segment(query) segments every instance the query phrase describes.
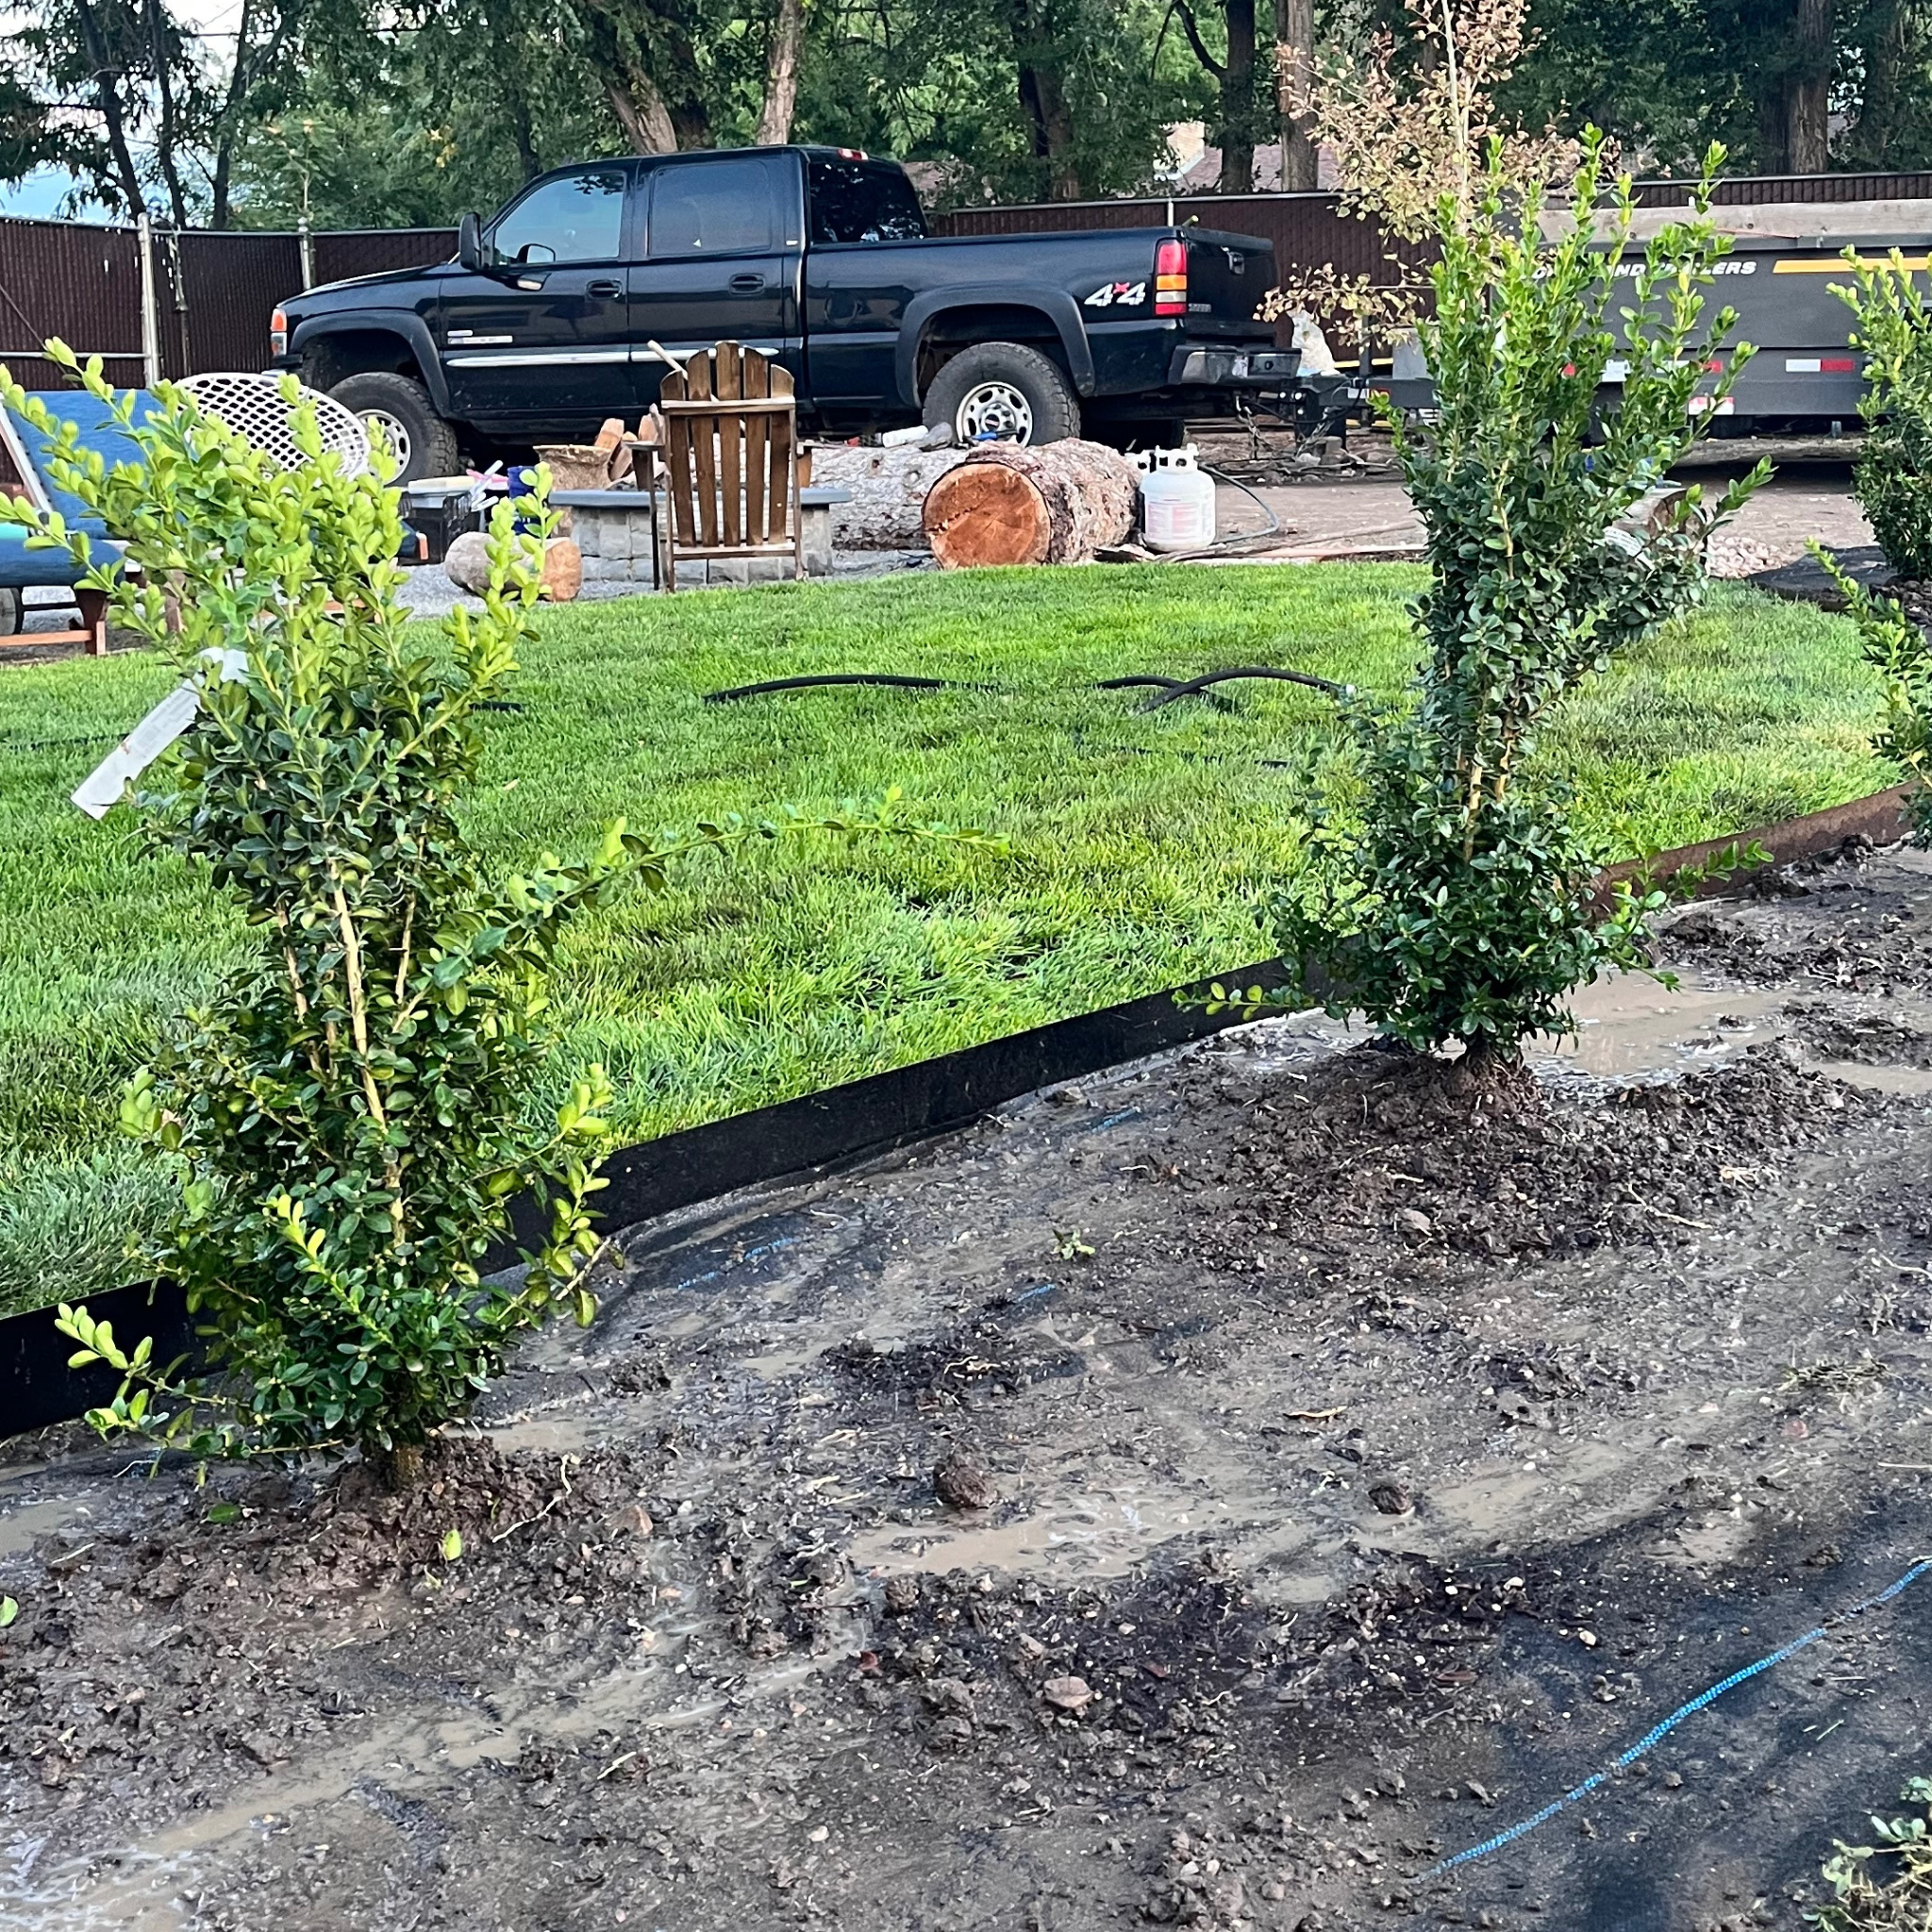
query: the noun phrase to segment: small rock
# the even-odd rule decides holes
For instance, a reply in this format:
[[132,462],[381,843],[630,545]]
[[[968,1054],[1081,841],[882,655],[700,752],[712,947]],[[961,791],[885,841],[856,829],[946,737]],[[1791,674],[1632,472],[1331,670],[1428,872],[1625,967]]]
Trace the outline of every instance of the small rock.
[[1397,1220],[1404,1228],[1415,1234],[1426,1237],[1434,1233],[1434,1223],[1428,1215],[1412,1208],[1404,1207],[1397,1210]]
[[488,539],[482,531],[469,531],[460,534],[448,544],[443,560],[443,569],[450,581],[464,590],[478,593],[487,586],[489,575]]
[[1576,1633],[1578,1641],[1587,1648],[1595,1648],[1599,1641],[1595,1633],[1588,1628],[1579,1628]]
[[[574,601],[582,584],[582,564],[580,547],[571,539],[559,537],[546,541],[541,573],[541,594],[550,602]],[[443,560],[444,575],[458,588],[479,595],[488,588],[490,570],[487,535],[479,530],[460,533],[449,545]]]
[[935,1469],[933,1478],[934,1489],[942,1502],[961,1509],[981,1509],[991,1507],[997,1499],[997,1489],[991,1475],[980,1464],[957,1450],[944,1457]]
[[1372,1486],[1369,1491],[1370,1500],[1379,1512],[1391,1516],[1407,1514],[1413,1510],[1414,1503],[1411,1493],[1405,1485],[1388,1480]]
[[961,1716],[970,1719],[974,1708],[969,1686],[957,1678],[934,1677],[922,1686],[921,1696],[927,1708],[938,1713]]
[[259,1731],[246,1734],[240,1740],[242,1747],[264,1768],[272,1768],[284,1755],[274,1739]]
[[974,1740],[974,1728],[970,1720],[958,1714],[941,1717],[932,1726],[927,1734],[927,1741],[933,1750],[952,1752],[969,1748]]
[[1665,1771],[1660,1781],[1666,1789],[1674,1790],[1682,1788],[1684,1780],[1676,1771]]
[[654,1521],[642,1504],[633,1502],[613,1511],[606,1520],[607,1532],[613,1535],[623,1533],[647,1540],[654,1532]]
[[1073,1674],[1049,1679],[1041,1686],[1041,1696],[1044,1702],[1058,1709],[1078,1715],[1091,1699],[1093,1693],[1084,1679]]
[[884,1607],[888,1613],[898,1615],[908,1614],[917,1608],[921,1594],[921,1587],[917,1576],[898,1575],[887,1579],[884,1590]]

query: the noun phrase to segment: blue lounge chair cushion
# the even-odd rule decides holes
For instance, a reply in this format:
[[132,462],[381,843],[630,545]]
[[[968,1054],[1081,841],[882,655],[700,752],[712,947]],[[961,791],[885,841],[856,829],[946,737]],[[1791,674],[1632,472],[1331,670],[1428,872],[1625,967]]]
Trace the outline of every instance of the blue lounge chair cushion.
[[[0,588],[20,589],[75,585],[83,574],[80,566],[65,549],[54,547],[27,548],[25,532],[16,525],[0,525]],[[97,551],[96,561],[102,560]]]
[[[57,422],[71,422],[76,426],[80,447],[99,452],[110,472],[117,463],[137,464],[142,460],[140,448],[109,411],[108,406],[85,391],[62,391],[38,393]],[[34,469],[37,489],[66,520],[70,526],[98,538],[108,534],[100,518],[91,515],[72,493],[57,488],[47,472],[50,440],[16,412],[8,411],[12,438]],[[154,397],[145,391],[137,391],[136,422],[144,421],[157,408]],[[37,582],[72,581],[69,577],[33,579]]]

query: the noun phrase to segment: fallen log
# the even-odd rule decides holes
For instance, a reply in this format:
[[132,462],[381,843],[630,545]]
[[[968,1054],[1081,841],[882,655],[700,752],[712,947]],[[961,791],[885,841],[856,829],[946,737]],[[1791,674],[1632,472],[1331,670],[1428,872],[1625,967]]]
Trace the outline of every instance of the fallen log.
[[1068,440],[1033,447],[1003,443],[981,444],[933,483],[924,499],[922,521],[936,559],[945,568],[1083,561],[1091,558],[1096,548],[1122,542],[1133,526],[1139,474],[1119,452],[1083,440]]

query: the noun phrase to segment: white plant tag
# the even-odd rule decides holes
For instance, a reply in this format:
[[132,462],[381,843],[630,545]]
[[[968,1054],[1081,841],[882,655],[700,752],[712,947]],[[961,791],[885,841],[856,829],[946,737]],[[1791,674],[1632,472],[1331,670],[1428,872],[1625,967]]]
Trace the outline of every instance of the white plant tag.
[[[165,695],[71,794],[71,802],[90,817],[99,820],[122,799],[125,787],[189,728],[200,706],[200,695],[196,685],[184,682]],[[219,676],[225,680],[240,675],[246,669],[246,653],[234,650],[210,652],[206,657],[219,659]]]

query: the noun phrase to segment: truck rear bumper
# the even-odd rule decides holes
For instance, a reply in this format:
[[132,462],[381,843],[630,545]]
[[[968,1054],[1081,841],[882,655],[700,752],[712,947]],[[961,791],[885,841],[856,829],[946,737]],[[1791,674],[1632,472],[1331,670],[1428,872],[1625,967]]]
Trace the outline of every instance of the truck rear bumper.
[[1178,347],[1172,353],[1167,378],[1170,386],[1238,387],[1242,386],[1260,388],[1280,387],[1294,381],[1300,359],[1295,350]]

